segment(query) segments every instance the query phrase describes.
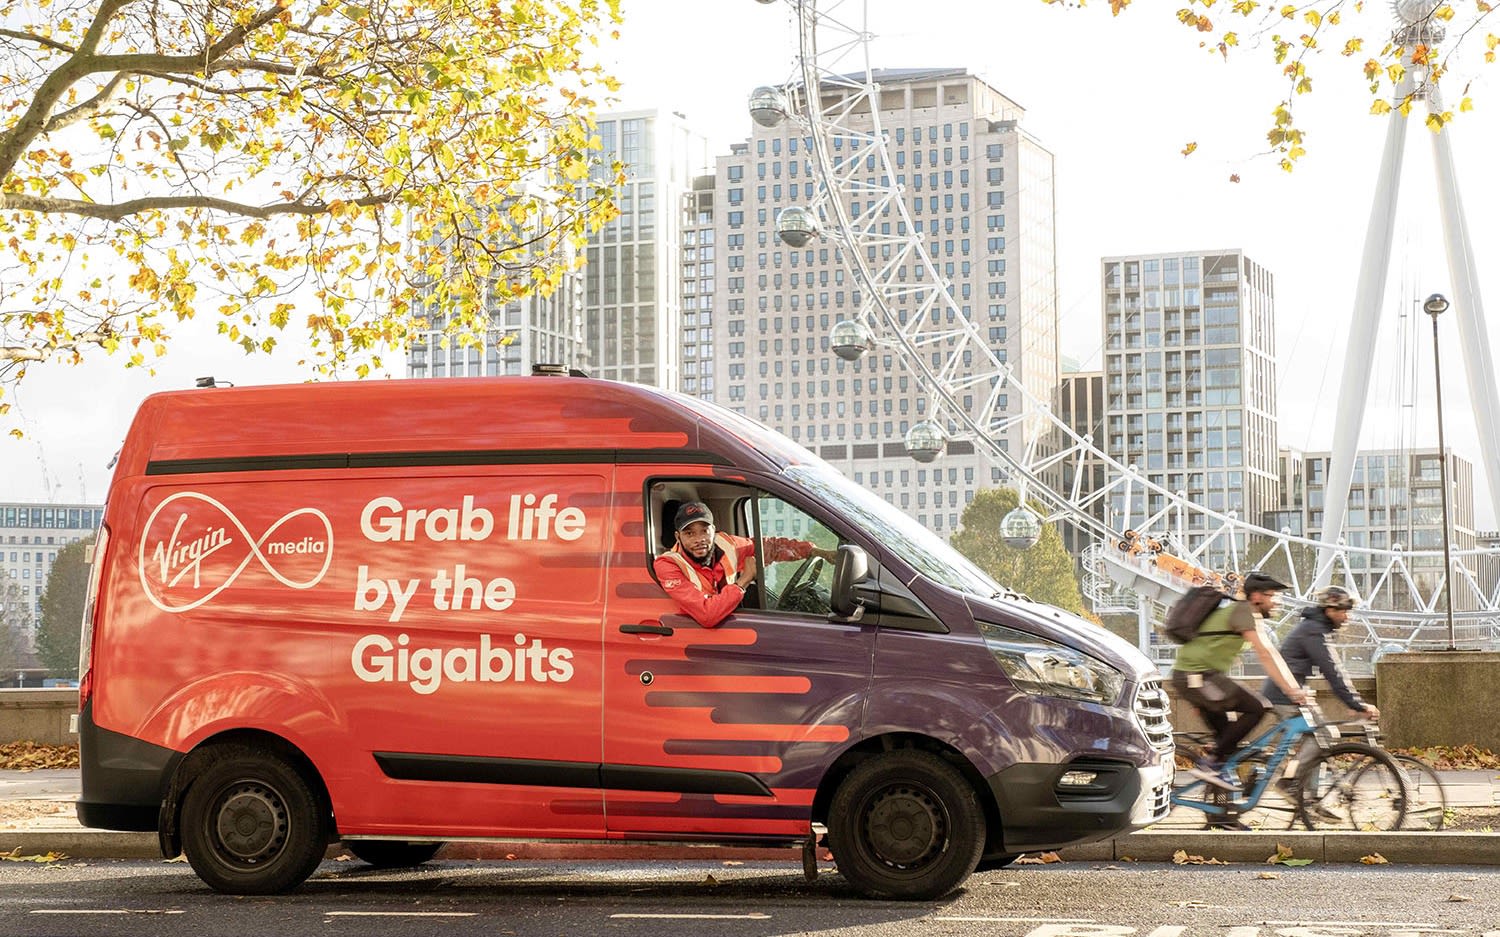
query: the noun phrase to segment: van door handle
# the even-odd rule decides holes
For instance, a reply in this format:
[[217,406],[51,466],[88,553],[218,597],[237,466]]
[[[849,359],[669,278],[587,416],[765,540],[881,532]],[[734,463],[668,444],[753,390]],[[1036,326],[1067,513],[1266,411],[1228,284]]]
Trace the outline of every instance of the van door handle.
[[619,627],[619,632],[627,634],[645,634],[669,636],[674,634],[674,628],[667,626],[643,623],[639,624],[624,624]]

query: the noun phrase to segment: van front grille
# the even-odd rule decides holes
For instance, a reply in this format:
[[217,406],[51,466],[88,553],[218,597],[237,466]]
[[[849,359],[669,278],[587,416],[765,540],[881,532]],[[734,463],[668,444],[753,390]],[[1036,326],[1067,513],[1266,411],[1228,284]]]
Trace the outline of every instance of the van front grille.
[[1159,751],[1170,751],[1174,748],[1172,729],[1169,718],[1169,701],[1159,678],[1152,677],[1142,680],[1137,689],[1133,709],[1137,723],[1153,748]]

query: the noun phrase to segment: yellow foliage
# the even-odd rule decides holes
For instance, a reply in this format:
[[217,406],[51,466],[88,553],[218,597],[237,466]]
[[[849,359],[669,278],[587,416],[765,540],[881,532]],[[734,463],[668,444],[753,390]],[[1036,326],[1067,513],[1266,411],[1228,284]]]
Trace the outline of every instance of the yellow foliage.
[[[172,347],[164,323],[215,310],[236,320],[219,323],[222,335],[249,353],[268,354],[292,319],[291,292],[306,283],[316,288],[299,296],[321,372],[368,365],[383,348],[404,343],[423,309],[443,309],[440,327],[457,336],[488,328],[487,302],[553,288],[578,261],[577,246],[615,214],[612,189],[624,170],[603,160],[594,126],[596,100],[619,86],[589,54],[620,20],[619,0],[413,0],[379,6],[336,0],[223,1],[205,6],[141,5],[127,30],[119,17],[101,32],[101,52],[167,57],[185,63],[181,73],[159,67],[76,77],[62,66],[92,28],[98,5],[79,5],[49,22],[5,22],[13,32],[56,40],[31,45],[30,59],[0,65],[13,135],[0,134],[0,238],[8,239],[10,268],[0,280],[0,309],[24,308],[33,314],[0,313],[8,342],[42,357],[128,349],[128,366],[143,366]],[[107,145],[52,148],[39,130],[45,120],[64,120]],[[0,386],[20,373],[0,371]]]

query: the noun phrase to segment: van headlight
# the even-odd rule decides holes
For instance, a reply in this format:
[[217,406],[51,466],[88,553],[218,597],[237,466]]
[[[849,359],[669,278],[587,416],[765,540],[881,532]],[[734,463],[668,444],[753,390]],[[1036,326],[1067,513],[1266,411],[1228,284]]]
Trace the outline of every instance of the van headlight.
[[1020,631],[981,621],[978,625],[983,640],[1009,679],[1020,689],[1031,694],[1053,696],[1115,706],[1121,695],[1125,678],[1119,671],[1075,649]]

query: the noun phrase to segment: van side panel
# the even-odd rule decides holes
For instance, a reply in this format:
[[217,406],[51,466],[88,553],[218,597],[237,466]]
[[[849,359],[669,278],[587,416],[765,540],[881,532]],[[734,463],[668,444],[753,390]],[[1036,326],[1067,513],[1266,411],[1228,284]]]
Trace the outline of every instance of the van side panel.
[[[807,834],[814,794],[830,763],[859,735],[870,675],[875,629],[857,624],[833,624],[819,617],[741,609],[714,629],[705,629],[683,614],[650,575],[641,493],[651,477],[702,474],[703,469],[662,466],[620,466],[621,496],[604,636],[604,757],[606,765],[650,770],[663,779],[659,790],[625,789],[605,784],[609,835],[624,838],[711,836],[725,838],[793,838]],[[669,627],[670,635],[621,633],[620,626],[643,623]]]
[[519,465],[349,471],[236,472],[133,480],[121,493],[137,506],[114,566],[107,625],[94,662],[99,687],[92,712],[99,727],[183,753],[222,731],[261,728],[294,743],[312,760],[329,788],[341,834],[596,836],[603,832],[602,797],[598,789],[603,554],[612,466]]

